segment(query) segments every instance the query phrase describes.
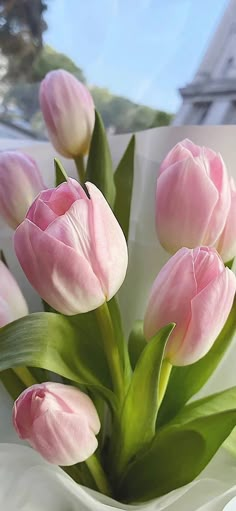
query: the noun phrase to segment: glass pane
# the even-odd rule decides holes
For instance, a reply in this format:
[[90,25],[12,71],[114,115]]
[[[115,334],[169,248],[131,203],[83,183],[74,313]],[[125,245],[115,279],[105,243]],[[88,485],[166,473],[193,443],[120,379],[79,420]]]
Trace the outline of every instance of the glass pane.
[[47,136],[38,101],[38,92],[41,81],[49,70],[64,68],[73,74],[90,88],[97,108],[102,115],[107,130],[113,133],[131,132],[171,124],[199,124],[224,123],[232,100],[236,100],[236,4],[235,0],[156,0],[38,0],[0,0],[0,110],[1,132],[7,136],[29,136],[43,138]]

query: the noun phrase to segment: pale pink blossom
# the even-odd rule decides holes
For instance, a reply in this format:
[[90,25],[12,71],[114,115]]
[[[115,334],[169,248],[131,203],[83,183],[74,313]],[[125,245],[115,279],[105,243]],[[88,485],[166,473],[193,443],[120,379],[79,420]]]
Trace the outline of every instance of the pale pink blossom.
[[13,414],[13,423],[17,433],[20,438],[28,441],[32,447],[40,453],[45,459],[51,463],[64,466],[71,465],[84,461],[92,455],[97,448],[98,443],[96,437],[100,429],[100,421],[95,407],[91,399],[84,393],[74,387],[58,383],[46,382],[48,383],[36,384],[26,389],[18,398],[14,403]]
[[190,248],[202,245],[213,246],[223,230],[230,207],[230,188],[227,173],[224,162],[221,156],[208,148],[197,146],[188,140],[184,140],[173,148],[161,164],[159,176],[157,180],[156,199],[156,221],[157,233],[161,243],[168,252],[173,253],[183,246]]
[[151,290],[144,321],[144,329],[145,335],[148,340],[157,333],[160,328],[172,322],[177,323],[166,346],[166,356],[173,365],[186,365],[194,363],[205,355],[209,351],[225,323],[233,303],[236,287],[236,278],[232,271],[225,267],[222,260],[215,249],[207,247],[200,247],[193,249],[182,248],[173,256],[168,261],[157,276]]
[[4,263],[0,260],[0,327],[15,320],[28,314],[28,309],[27,304],[17,283],[15,279]]
[[15,250],[20,263],[29,281],[43,299],[59,312],[69,315],[90,311],[96,308],[113,297],[120,287],[125,277],[128,262],[127,247],[123,233],[113,213],[101,192],[91,183],[86,183],[88,195],[77,181],[69,178],[68,182],[62,184],[55,189],[51,189],[41,192],[31,207],[24,222],[19,226],[15,234]]
[[64,156],[69,158],[84,155],[88,152],[94,127],[95,117],[95,108],[91,94],[85,86],[71,74],[64,70],[60,69],[49,72],[41,83],[39,99],[40,99],[40,105],[51,141],[57,151]]
[[22,222],[28,209],[37,195],[45,186],[36,162],[29,156],[18,151],[5,151],[0,153],[0,214],[9,226],[14,229]]

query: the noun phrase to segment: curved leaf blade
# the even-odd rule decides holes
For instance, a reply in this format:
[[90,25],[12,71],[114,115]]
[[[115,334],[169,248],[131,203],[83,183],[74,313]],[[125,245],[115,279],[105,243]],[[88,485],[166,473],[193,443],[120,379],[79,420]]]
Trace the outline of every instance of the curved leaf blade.
[[135,144],[135,135],[133,135],[130,140],[125,152],[120,162],[119,163],[114,175],[114,179],[116,188],[116,196],[114,208],[114,213],[122,229],[127,240],[128,240],[130,217],[134,173],[134,166]]
[[56,179],[55,178],[56,183],[56,187],[57,186],[68,180],[68,177],[66,172],[62,164],[58,158],[54,158],[55,175]]
[[115,406],[114,396],[109,372],[103,351],[95,318],[89,313],[70,317],[52,313],[34,313],[11,323],[0,329],[0,371],[19,366],[29,366],[42,368],[53,372],[75,382],[94,386],[102,395],[106,399]]
[[115,450],[113,458],[117,460],[115,469],[120,475],[129,460],[148,443],[152,440],[155,434],[155,427],[158,408],[158,388],[165,346],[175,325],[171,324],[164,327],[148,342],[139,359],[135,369],[125,401],[123,408],[119,426],[119,433],[114,440]]
[[95,117],[95,124],[90,147],[86,171],[86,180],[95,184],[103,194],[111,207],[113,208],[115,200],[115,187],[111,155],[104,126],[100,115],[96,110]]
[[126,386],[129,385],[132,370],[131,369],[130,358],[129,360],[128,346],[124,334],[122,322],[121,314],[117,298],[115,296],[107,303],[111,317],[115,335],[116,340],[123,369],[124,369],[124,375],[126,382]]
[[175,425],[179,425],[186,424],[191,421],[202,417],[210,415],[227,411],[235,408],[236,404],[236,386],[230,388],[225,390],[194,401],[182,408],[180,412],[174,417],[170,423],[168,423],[168,427]]
[[147,342],[144,336],[143,329],[143,321],[141,320],[136,320],[132,329],[129,336],[128,345],[129,355],[131,363],[131,365],[133,369],[134,370],[139,358],[141,355],[147,344]]
[[148,450],[128,467],[122,481],[118,492],[119,498],[129,502],[140,502],[155,498],[167,493],[192,481],[204,469],[220,446],[231,432],[236,424],[236,409],[220,413],[196,419],[180,426],[167,427],[156,433],[155,439]]

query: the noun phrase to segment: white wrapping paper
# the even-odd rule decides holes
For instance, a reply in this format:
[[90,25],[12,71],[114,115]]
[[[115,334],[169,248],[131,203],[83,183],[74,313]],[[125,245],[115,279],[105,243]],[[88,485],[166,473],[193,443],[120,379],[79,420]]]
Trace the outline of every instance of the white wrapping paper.
[[[197,481],[151,503],[139,506],[124,506],[90,492],[75,484],[59,469],[49,465],[36,453],[18,441],[11,425],[11,401],[4,389],[0,387],[0,508],[9,511],[45,511],[55,509],[59,511],[109,511],[113,509],[159,511],[236,511],[236,459],[222,449]],[[136,149],[134,193],[132,203],[131,222],[129,242],[129,267],[126,280],[120,291],[120,301],[126,332],[130,330],[134,320],[142,318],[145,308],[150,287],[157,273],[169,256],[165,252],[156,239],[154,216],[155,200],[155,184],[159,164],[169,150],[179,141],[187,137],[198,144],[208,146],[222,154],[230,174],[236,178],[236,127],[229,126],[211,127],[185,127],[160,128],[138,133]],[[53,158],[57,152],[47,143],[33,143],[29,146],[29,141],[7,140],[0,140],[0,150],[11,149],[20,149],[34,157],[40,168],[47,186],[54,186]],[[5,225],[0,223],[0,246],[4,251],[11,270],[18,281],[27,299],[31,311],[41,310],[40,300],[25,278],[14,255],[12,244],[12,232]],[[236,384],[236,343],[234,343],[216,372],[200,394],[211,393]],[[110,141],[114,163],[117,164],[129,140],[130,135],[111,136]],[[60,158],[70,176],[76,176],[73,162]]]

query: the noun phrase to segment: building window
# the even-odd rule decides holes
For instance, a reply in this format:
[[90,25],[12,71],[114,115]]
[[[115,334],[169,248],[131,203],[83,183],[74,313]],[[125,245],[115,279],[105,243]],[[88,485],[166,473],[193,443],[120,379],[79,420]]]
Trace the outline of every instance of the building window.
[[188,118],[188,123],[195,125],[199,125],[204,124],[204,120],[205,120],[212,102],[197,102],[193,104],[189,119]]
[[228,58],[222,70],[222,76],[224,77],[229,75],[227,74],[229,74],[234,63],[234,59],[235,58],[231,57],[229,58]]
[[224,119],[223,125],[224,124],[236,124],[236,101],[232,101],[230,104],[229,108]]

